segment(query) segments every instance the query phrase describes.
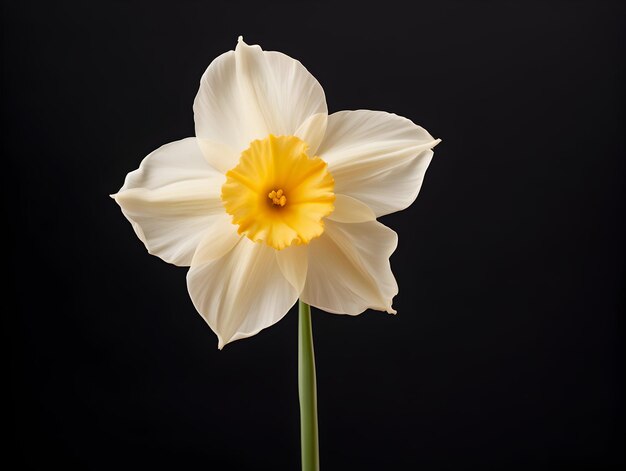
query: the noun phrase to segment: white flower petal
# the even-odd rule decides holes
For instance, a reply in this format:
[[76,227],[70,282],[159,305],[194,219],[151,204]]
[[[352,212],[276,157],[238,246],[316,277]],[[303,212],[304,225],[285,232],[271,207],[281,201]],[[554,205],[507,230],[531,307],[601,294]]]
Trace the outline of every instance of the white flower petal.
[[197,137],[224,144],[239,153],[248,148],[252,140],[266,138],[269,134],[280,135],[293,135],[310,116],[319,113],[328,114],[323,88],[301,63],[279,52],[264,51],[258,46],[249,46],[240,38],[235,51],[230,51],[216,58],[208,67],[201,80],[199,91],[194,102],[194,114]]
[[346,195],[340,194],[336,194],[334,203],[335,209],[327,218],[334,221],[348,223],[358,223],[376,220],[376,216],[372,209],[367,205],[356,199]]
[[198,249],[198,258],[194,257],[187,278],[189,293],[196,308],[218,337],[220,349],[229,342],[254,335],[263,329],[276,323],[284,316],[297,300],[298,294],[291,284],[287,281],[279,269],[274,250],[265,244],[255,243],[244,237],[240,237],[234,247],[222,257],[215,259],[205,258],[205,244],[211,245],[212,241],[205,239]]
[[328,117],[326,113],[318,113],[310,116],[295,132],[294,135],[307,143],[309,147],[307,151],[309,156],[311,157],[315,156],[320,145],[323,140],[327,125],[327,121]]
[[182,266],[188,266],[206,228],[210,226],[214,215],[224,213],[220,198],[221,185],[224,181],[224,176],[208,165],[204,159],[195,138],[189,138],[165,145],[148,155],[142,162],[137,170],[129,173],[120,192],[113,196],[132,225],[137,235],[144,244],[150,253],[158,256],[167,262]]
[[213,167],[222,173],[225,173],[237,165],[241,154],[236,152],[226,144],[206,139],[197,138],[198,144],[203,155],[207,162]]
[[427,131],[405,118],[390,113],[365,110],[337,112],[329,116],[327,130],[322,144],[318,150],[318,155],[328,163],[330,171],[335,179],[335,191],[356,198],[371,207],[378,216],[405,209],[416,199],[427,168],[433,154],[431,150],[440,140],[433,138]]
[[136,188],[156,189],[167,185],[185,180],[207,179],[220,178],[219,173],[206,162],[200,149],[196,138],[190,137],[163,145],[151,153],[142,160],[138,169],[129,173],[126,177],[124,184],[120,190],[121,192],[127,189]]
[[305,302],[319,308],[332,313],[356,315],[368,308],[395,313],[392,307],[392,300],[399,290],[390,267],[389,258],[397,246],[397,233],[376,221],[347,224],[327,220],[324,234],[309,244],[307,280],[300,298]]
[[192,263],[197,266],[198,265],[206,264],[219,259],[228,253],[239,241],[241,237],[237,232],[237,226],[233,225],[230,216],[225,213],[213,216],[212,223],[208,228],[203,231],[201,240],[193,256]]
[[302,291],[306,280],[308,263],[308,254],[306,245],[294,245],[281,250],[276,251],[276,259],[279,267],[284,276],[294,288],[299,295]]

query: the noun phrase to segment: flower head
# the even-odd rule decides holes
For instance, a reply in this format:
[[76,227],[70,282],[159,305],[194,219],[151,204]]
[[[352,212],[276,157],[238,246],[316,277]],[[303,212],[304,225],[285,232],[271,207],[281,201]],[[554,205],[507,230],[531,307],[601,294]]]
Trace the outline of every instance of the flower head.
[[251,336],[280,320],[298,299],[329,312],[356,315],[369,308],[395,313],[391,302],[398,290],[388,259],[397,246],[397,234],[377,221],[376,217],[407,208],[415,199],[438,140],[409,120],[390,113],[364,110],[339,112],[328,115],[323,88],[301,63],[281,53],[246,45],[240,37],[235,51],[226,52],[214,60],[203,75],[194,104],[196,136],[167,144],[148,155],[136,171],[130,172],[115,199],[149,252],[174,265],[190,266],[187,279],[189,293],[196,308],[218,336],[220,349],[228,342]]

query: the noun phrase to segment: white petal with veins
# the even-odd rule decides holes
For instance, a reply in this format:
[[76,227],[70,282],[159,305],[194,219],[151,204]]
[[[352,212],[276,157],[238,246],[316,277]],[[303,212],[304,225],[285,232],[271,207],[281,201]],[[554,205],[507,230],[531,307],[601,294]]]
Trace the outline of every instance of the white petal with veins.
[[335,194],[336,199],[334,203],[335,209],[327,218],[334,221],[348,223],[358,223],[376,220],[376,215],[370,207],[355,198],[341,194]]
[[309,243],[308,249],[308,268],[306,284],[300,298],[306,303],[332,313],[356,315],[368,308],[395,313],[392,307],[392,300],[399,290],[390,267],[389,258],[397,246],[397,233],[376,221],[361,223],[340,223],[333,221],[327,221],[325,234]]
[[[230,51],[218,57],[211,63],[202,77],[199,91],[194,102],[196,137],[229,146],[237,155],[250,146],[250,141],[266,138],[269,134],[280,135],[293,135],[311,116],[320,113],[326,116],[327,110],[323,89],[317,81],[300,62],[280,52],[264,51],[258,46],[249,46],[240,38],[235,51]],[[215,166],[231,168],[230,162]]]
[[308,254],[306,245],[295,245],[275,252],[278,265],[281,271],[285,277],[295,289],[299,296],[302,291],[306,280],[308,263]]
[[335,192],[354,197],[370,206],[378,216],[405,209],[416,199],[427,168],[433,154],[431,150],[440,140],[435,139],[424,129],[405,118],[393,114],[377,111],[360,110],[338,112],[329,116],[326,134],[317,154],[328,163],[330,171],[335,179]]
[[205,246],[216,242],[205,239],[198,249],[198,255],[193,260],[187,276],[188,289],[195,307],[218,337],[218,349],[230,342],[253,335],[281,320],[298,298],[298,293],[283,275],[276,260],[275,250],[263,244],[255,243],[241,236],[231,250],[219,258],[205,257]]
[[203,231],[209,227],[215,215],[224,214],[220,198],[220,189],[225,179],[223,175],[208,165],[204,159],[195,138],[188,138],[165,145],[148,155],[142,162],[138,169],[128,174],[123,187],[113,197],[120,206],[123,213],[131,223],[137,235],[144,244],[150,253],[158,256],[167,262],[182,266],[189,265],[198,244],[203,236]]
[[308,145],[307,154],[308,152],[309,157],[314,157],[324,137],[327,125],[327,121],[328,117],[326,113],[318,113],[310,116],[295,132],[294,135],[305,141]]

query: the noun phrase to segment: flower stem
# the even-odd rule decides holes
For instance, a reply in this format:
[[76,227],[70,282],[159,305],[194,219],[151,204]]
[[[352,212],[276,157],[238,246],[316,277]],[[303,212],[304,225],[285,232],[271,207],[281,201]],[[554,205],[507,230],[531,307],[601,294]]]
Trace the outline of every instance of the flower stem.
[[299,370],[299,391],[301,426],[301,449],[302,471],[319,471],[319,448],[318,437],[316,381],[315,364],[310,306],[299,300],[298,360]]

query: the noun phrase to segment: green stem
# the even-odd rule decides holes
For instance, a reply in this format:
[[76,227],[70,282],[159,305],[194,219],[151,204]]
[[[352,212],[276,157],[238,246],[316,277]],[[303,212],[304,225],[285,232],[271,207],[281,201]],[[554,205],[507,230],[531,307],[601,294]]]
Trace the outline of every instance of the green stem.
[[298,342],[299,390],[301,425],[301,447],[302,471],[319,471],[319,452],[318,433],[316,379],[311,317],[311,310],[308,304],[299,301],[299,325]]

